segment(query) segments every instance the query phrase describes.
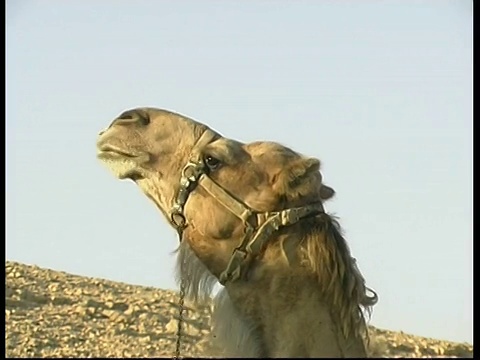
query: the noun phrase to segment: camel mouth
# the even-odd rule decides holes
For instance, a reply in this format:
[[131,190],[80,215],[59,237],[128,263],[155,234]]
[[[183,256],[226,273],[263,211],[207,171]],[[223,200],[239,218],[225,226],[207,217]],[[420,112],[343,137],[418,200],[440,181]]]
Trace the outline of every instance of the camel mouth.
[[141,166],[150,160],[150,154],[143,152],[137,152],[130,150],[125,150],[119,147],[108,144],[98,144],[97,158],[107,165],[114,173],[116,177],[122,180],[131,180],[135,183],[146,178]]
[[97,156],[102,157],[106,155],[119,156],[127,158],[134,158],[138,156],[138,155],[131,152],[126,151],[117,147],[107,144],[98,147],[98,152]]
[[104,160],[133,160],[139,163],[147,162],[149,159],[149,155],[143,152],[136,153],[131,151],[124,150],[120,148],[107,144],[98,147],[97,158]]

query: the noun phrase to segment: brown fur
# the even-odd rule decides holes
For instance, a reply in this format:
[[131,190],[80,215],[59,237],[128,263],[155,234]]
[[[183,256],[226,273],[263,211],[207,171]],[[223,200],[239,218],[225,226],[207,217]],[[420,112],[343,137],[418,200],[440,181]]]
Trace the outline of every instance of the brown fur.
[[[328,214],[320,214],[283,229],[273,236],[263,254],[257,258],[249,269],[247,281],[241,280],[226,284],[215,300],[215,311],[213,317],[213,335],[220,355],[234,357],[366,357],[364,341],[367,333],[364,311],[368,313],[377,301],[376,293],[368,297],[365,281],[352,257],[337,220]],[[118,117],[98,140],[99,156],[119,178],[132,178],[166,216],[173,205],[182,169],[190,159],[190,155],[206,126],[186,117],[159,109],[145,108],[131,110]],[[319,159],[305,157],[286,147],[273,142],[257,142],[245,144],[218,135],[198,151],[204,156],[211,156],[220,160],[221,166],[211,172],[210,177],[235,197],[257,211],[274,211],[330,199],[335,191],[323,183]],[[188,226],[184,233],[184,240],[178,249],[177,280],[184,278],[187,296],[195,301],[204,301],[209,298],[219,275],[226,267],[232,252],[242,239],[243,224],[202,188],[198,187],[191,194],[185,208]]]

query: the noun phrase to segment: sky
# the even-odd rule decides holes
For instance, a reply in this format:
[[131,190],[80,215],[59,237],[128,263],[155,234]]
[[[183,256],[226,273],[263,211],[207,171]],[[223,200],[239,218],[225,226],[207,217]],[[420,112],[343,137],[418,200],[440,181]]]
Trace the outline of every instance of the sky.
[[177,237],[154,205],[132,182],[116,180],[96,157],[96,137],[121,111],[140,106],[152,106],[175,111],[205,123],[227,137],[244,142],[259,140],[276,141],[322,161],[323,180],[337,191],[335,198],[324,206],[339,217],[352,253],[368,283],[379,295],[370,323],[378,327],[447,340],[473,342],[473,172],[473,119],[472,0],[396,1],[292,1],[243,1],[7,0],[6,10],[6,259],[72,273],[167,289],[177,289],[173,273]]

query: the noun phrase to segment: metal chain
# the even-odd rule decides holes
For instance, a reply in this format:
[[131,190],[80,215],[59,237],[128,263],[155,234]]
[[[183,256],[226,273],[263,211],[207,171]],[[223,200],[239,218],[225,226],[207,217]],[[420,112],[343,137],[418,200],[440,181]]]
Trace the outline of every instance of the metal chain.
[[[179,296],[178,319],[176,337],[176,345],[175,354],[173,358],[175,360],[180,359],[181,342],[182,332],[182,326],[184,321],[183,314],[185,309],[184,304],[186,283],[185,278],[185,274],[183,274],[183,270],[181,270],[180,289]],[[183,229],[177,229],[180,242],[182,241],[183,235]],[[183,268],[185,265],[186,259],[184,257],[183,262]]]
[[185,308],[184,309],[185,289],[185,281],[183,276],[182,275],[180,286],[178,318],[176,337],[176,345],[175,354],[173,358],[174,359],[180,359],[181,341],[182,331],[183,319],[183,315]]

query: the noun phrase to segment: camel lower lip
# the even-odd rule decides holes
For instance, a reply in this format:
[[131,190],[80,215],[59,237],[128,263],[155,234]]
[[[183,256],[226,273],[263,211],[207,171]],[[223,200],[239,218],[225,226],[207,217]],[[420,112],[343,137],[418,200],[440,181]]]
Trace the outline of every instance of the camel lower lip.
[[120,180],[129,179],[135,182],[139,181],[144,179],[144,176],[140,173],[137,171],[129,171],[119,176]]

